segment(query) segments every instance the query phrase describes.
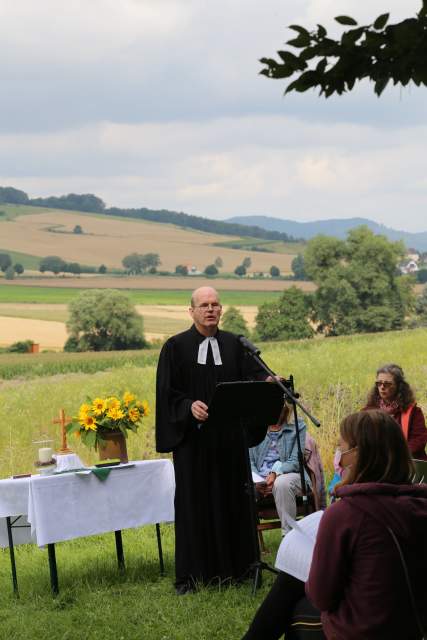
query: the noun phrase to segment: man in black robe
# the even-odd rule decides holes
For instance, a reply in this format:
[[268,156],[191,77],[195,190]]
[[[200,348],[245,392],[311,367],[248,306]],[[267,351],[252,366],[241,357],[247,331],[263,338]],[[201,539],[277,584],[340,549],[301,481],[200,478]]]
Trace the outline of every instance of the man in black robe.
[[208,407],[217,383],[244,380],[263,380],[267,376],[244,351],[240,342],[234,334],[217,329],[222,311],[217,292],[212,287],[202,287],[193,292],[189,311],[194,323],[190,329],[167,340],[160,354],[157,373],[156,404],[156,447],[158,452],[173,452],[176,483],[175,504],[175,537],[176,591],[181,594],[194,590],[196,583],[206,584],[238,580],[244,577],[255,556],[249,498],[245,488],[246,479],[245,442],[240,425],[219,423],[208,419]]

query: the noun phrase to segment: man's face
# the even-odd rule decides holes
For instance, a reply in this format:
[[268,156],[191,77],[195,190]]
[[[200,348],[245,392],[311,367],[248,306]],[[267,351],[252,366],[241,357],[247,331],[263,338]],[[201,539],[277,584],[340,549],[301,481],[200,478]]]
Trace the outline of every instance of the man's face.
[[218,294],[213,289],[207,288],[203,288],[194,293],[194,305],[188,309],[198,331],[204,335],[209,336],[215,333],[221,317],[222,308],[219,302]]

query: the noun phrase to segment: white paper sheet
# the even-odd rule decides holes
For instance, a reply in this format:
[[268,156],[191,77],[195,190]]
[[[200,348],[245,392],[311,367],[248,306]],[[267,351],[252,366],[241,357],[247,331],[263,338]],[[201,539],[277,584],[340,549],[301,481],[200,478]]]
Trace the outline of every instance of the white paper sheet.
[[297,522],[287,515],[286,518],[292,529],[284,538],[278,550],[275,567],[305,582],[308,578],[317,532],[323,511],[318,511],[305,517]]

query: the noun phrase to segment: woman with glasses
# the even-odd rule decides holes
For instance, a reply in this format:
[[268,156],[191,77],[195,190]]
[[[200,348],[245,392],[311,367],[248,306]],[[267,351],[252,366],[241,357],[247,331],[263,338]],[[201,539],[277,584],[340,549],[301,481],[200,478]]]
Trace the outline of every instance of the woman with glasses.
[[366,409],[379,409],[391,415],[400,425],[413,457],[422,460],[427,460],[425,449],[427,442],[427,431],[423,411],[416,403],[414,393],[404,376],[402,368],[395,364],[387,364],[378,369],[376,373],[376,381],[368,396]]
[[[427,621],[427,593],[425,577],[427,570],[427,484],[411,484],[413,465],[407,443],[397,422],[384,411],[368,410],[347,416],[340,425],[340,441],[341,463],[345,470],[344,479],[336,491],[338,500],[325,511],[320,521],[307,582],[303,582],[286,573],[280,573],[246,633],[243,640],[276,640],[286,633],[286,640],[302,638],[338,640],[421,640]],[[322,631],[317,628],[315,606],[321,619]],[[299,616],[294,618],[295,604]]]

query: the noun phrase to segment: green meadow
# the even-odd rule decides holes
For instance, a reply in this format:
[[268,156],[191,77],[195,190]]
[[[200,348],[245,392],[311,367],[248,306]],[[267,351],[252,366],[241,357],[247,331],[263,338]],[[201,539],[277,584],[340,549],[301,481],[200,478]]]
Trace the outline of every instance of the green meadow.
[[[273,579],[266,573],[264,585],[253,599],[249,585],[221,590],[213,587],[179,599],[173,593],[173,525],[167,524],[162,526],[167,576],[159,577],[154,527],[123,532],[127,571],[123,576],[117,572],[113,534],[60,543],[57,547],[60,587],[60,596],[53,600],[49,591],[49,575],[46,551],[30,546],[18,547],[16,551],[21,597],[19,601],[12,596],[8,551],[0,551],[0,612],[2,637],[14,640],[35,640],[43,636],[55,639],[111,639],[196,640],[212,638],[227,640],[240,639]],[[151,412],[136,435],[129,435],[128,446],[130,458],[146,459],[158,456],[154,450],[154,387],[157,350],[135,352],[82,354],[0,355],[0,477],[32,471],[36,447],[32,441],[47,437],[59,444],[59,428],[51,423],[61,407],[70,415],[76,415],[79,406],[88,396],[117,394],[129,389],[149,401]],[[262,356],[273,370],[287,376],[293,374],[302,401],[322,423],[320,429],[308,425],[320,447],[328,478],[332,468],[332,458],[341,417],[362,406],[379,365],[392,361],[402,365],[421,405],[427,410],[427,330],[418,330],[262,345]],[[97,455],[72,438],[71,445],[86,463],[95,462]],[[273,558],[279,542],[278,532],[267,532],[265,538]]]
[[[10,285],[4,286],[0,285],[0,303],[20,303],[67,304],[82,292],[86,290],[85,288],[63,287],[44,287],[20,285]],[[188,288],[179,290],[146,289],[142,290],[128,289],[121,289],[131,300],[134,304],[145,305],[187,305],[193,288],[189,278]],[[275,300],[282,295],[280,291],[225,291],[221,291],[221,302],[226,305],[257,305]],[[102,287],[102,279],[99,286]]]

